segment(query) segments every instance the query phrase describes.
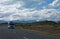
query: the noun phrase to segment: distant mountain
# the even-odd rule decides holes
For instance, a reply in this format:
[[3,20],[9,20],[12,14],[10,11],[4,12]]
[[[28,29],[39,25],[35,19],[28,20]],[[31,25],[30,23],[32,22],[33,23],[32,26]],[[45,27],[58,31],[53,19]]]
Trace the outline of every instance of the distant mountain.
[[19,23],[26,23],[37,22],[34,20],[15,20],[12,22]]
[[58,24],[56,22],[52,21],[41,21],[36,23],[45,24]]
[[6,23],[6,21],[2,20],[0,20],[0,23]]
[[[41,23],[39,22],[44,23],[56,23],[56,22],[52,21],[47,21],[49,20],[42,21],[30,20],[13,20],[14,23],[28,23],[37,22]],[[1,20],[0,19],[0,23],[7,23],[7,21]],[[60,23],[60,21],[57,22],[57,23]]]

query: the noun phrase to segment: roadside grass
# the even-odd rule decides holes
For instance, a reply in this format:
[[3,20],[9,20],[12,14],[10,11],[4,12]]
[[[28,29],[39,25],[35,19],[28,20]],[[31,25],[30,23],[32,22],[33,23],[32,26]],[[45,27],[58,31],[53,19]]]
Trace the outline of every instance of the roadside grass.
[[[31,32],[36,32],[41,34],[45,34],[45,35],[57,36],[60,37],[60,28],[59,28],[60,26],[59,27],[55,29],[55,27],[53,27],[53,25],[48,25],[48,26],[45,25],[44,27],[43,25],[37,25],[37,26],[26,26],[26,25],[25,26],[21,26],[21,25],[16,25],[16,27],[18,29],[26,30]],[[59,28],[59,29],[58,28]]]
[[44,31],[33,30],[27,29],[23,29],[31,32],[36,32],[42,34],[53,36],[55,36],[60,37],[60,34],[57,34]]
[[8,26],[8,24],[0,24],[0,26]]
[[60,33],[54,33],[43,31],[35,30],[29,29],[25,29],[21,27],[16,29],[20,29],[25,30],[31,32],[35,32],[41,34],[50,35],[51,36],[55,36],[60,37]]

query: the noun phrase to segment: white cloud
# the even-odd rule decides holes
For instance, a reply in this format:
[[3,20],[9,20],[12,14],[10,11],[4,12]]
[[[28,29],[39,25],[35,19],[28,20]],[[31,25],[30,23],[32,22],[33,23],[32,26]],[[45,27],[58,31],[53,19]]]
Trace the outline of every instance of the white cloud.
[[56,6],[60,6],[60,0],[55,0],[51,3],[49,4],[54,7]]
[[22,5],[23,7],[23,3],[21,2],[17,2],[17,3],[9,5],[6,5],[0,4],[0,14],[6,14],[10,13],[8,14],[12,13],[13,14],[19,11],[17,8],[21,8]]
[[[2,19],[7,21],[8,20],[8,21],[11,20],[37,20],[35,21],[44,20],[51,20],[55,21],[53,20],[57,21],[60,17],[59,13],[60,15],[60,11],[59,11],[55,9],[48,9],[36,10],[31,12],[30,9],[25,9],[21,10],[13,11],[16,13],[13,13],[7,17],[3,17]],[[9,19],[7,19],[7,18],[8,18]]]
[[10,0],[0,0],[0,3],[3,3],[8,1]]
[[[59,11],[55,9],[46,9],[46,8],[39,10],[34,10],[34,8],[31,9],[29,8],[30,9],[22,7],[24,8],[22,9],[17,9],[20,8],[24,5],[24,3],[19,1],[20,2],[13,3],[15,4],[8,5],[0,4],[0,18],[1,16],[0,20],[10,21],[11,20],[34,20],[38,21],[43,20],[53,20],[57,21],[60,17],[60,11]],[[58,1],[57,0],[52,3],[49,5],[55,6]],[[38,0],[32,0],[36,2]],[[3,2],[6,3],[6,0]],[[0,2],[0,3],[4,3],[2,2],[4,1]],[[40,1],[41,0],[39,0],[39,1]],[[26,3],[26,5],[27,5],[27,4]],[[9,16],[6,16],[7,15]]]
[[5,13],[12,12],[13,12],[17,10],[17,8],[19,8],[24,4],[22,4],[20,2],[10,5],[1,5],[0,8],[0,14],[1,12],[3,13],[7,12]]

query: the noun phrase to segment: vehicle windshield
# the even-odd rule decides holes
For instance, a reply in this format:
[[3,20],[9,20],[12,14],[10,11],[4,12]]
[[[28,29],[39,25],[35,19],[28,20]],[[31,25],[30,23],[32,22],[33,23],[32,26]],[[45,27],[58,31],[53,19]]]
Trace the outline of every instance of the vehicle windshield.
[[14,22],[9,22],[9,25],[14,25]]

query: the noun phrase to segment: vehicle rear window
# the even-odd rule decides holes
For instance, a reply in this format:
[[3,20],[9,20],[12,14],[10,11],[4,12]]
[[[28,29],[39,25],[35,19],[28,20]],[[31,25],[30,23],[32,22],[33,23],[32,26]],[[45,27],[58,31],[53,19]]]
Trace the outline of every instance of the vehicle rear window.
[[12,22],[10,22],[9,25],[14,25],[14,23]]

